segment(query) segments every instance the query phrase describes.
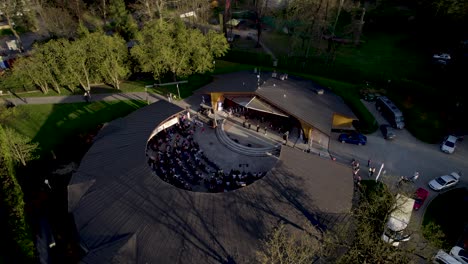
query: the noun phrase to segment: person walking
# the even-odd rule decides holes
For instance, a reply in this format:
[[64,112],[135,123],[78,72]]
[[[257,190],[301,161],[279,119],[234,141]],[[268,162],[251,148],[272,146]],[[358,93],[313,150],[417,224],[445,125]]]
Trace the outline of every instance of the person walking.
[[264,135],[267,135],[267,127],[265,125],[264,130]]
[[257,126],[256,131],[259,132],[260,128],[259,124],[257,124]]
[[367,166],[370,168],[371,166],[371,159],[369,159],[368,162]]

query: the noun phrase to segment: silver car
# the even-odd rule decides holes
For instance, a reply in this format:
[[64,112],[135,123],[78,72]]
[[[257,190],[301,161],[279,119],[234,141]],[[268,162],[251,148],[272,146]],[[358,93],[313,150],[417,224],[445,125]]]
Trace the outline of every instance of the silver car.
[[437,191],[451,187],[455,185],[459,182],[460,177],[460,173],[454,172],[453,172],[448,175],[444,175],[437,178],[429,182],[429,187],[434,190]]

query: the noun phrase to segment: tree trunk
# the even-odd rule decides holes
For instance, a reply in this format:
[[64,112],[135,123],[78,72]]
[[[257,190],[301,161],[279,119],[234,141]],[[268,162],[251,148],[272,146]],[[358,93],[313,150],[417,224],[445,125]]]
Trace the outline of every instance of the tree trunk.
[[102,0],[102,4],[103,14],[104,25],[108,24],[107,23],[107,19],[106,6],[106,0]]
[[344,0],[340,0],[340,2],[337,15],[335,21],[332,32],[332,37],[336,36],[335,35],[335,32],[336,28],[339,18],[341,11],[343,6]]
[[21,53],[22,52],[24,51],[24,48],[20,37],[16,30],[15,31],[10,15],[5,12],[4,14],[8,24],[17,41],[18,47]]
[[362,33],[364,22],[364,18],[366,11],[366,10],[364,7],[362,10],[361,18],[357,27],[354,43],[356,46],[360,44],[360,38]]

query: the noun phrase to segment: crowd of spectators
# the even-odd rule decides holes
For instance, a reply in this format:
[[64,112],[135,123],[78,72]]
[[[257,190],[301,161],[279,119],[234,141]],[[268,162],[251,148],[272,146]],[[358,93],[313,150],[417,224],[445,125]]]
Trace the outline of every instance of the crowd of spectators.
[[264,176],[267,172],[241,172],[238,170],[232,170],[227,174],[215,163],[206,157],[198,144],[194,139],[194,134],[198,128],[194,123],[182,118],[180,122],[171,127],[161,131],[148,142],[147,149],[148,163],[154,172],[163,180],[177,187],[187,190],[196,191],[223,192],[233,190],[250,184],[256,180]]

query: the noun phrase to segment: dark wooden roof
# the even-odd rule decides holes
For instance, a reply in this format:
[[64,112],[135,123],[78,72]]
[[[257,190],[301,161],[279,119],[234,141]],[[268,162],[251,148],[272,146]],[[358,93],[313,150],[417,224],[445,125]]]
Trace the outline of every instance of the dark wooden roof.
[[[204,93],[217,92],[231,94],[243,94],[248,93],[259,96],[270,103],[283,111],[312,126],[329,136],[332,128],[333,114],[340,114],[351,118],[357,120],[356,116],[340,97],[334,94],[328,89],[320,86],[311,81],[292,76],[286,80],[282,81],[276,78],[272,78],[272,72],[261,72],[261,86],[257,90],[257,75],[251,72],[245,71],[231,73],[216,76],[213,82],[198,90],[197,93]],[[315,91],[324,89],[324,94],[320,95]]]
[[280,158],[275,168],[262,179],[249,186],[227,193],[197,193],[182,190],[168,184],[153,174],[146,162],[145,150],[148,137],[156,126],[168,117],[178,113],[183,109],[166,102],[161,101],[138,110],[126,117],[112,122],[102,129],[93,145],[83,159],[77,171],[73,176],[68,187],[69,211],[74,215],[76,226],[82,242],[89,250],[82,263],[222,263],[232,259],[237,263],[245,263],[253,257],[260,242],[280,221],[295,227],[301,227],[308,221],[323,229],[351,208],[352,188],[352,178],[349,168],[330,160],[287,147],[283,148]]

